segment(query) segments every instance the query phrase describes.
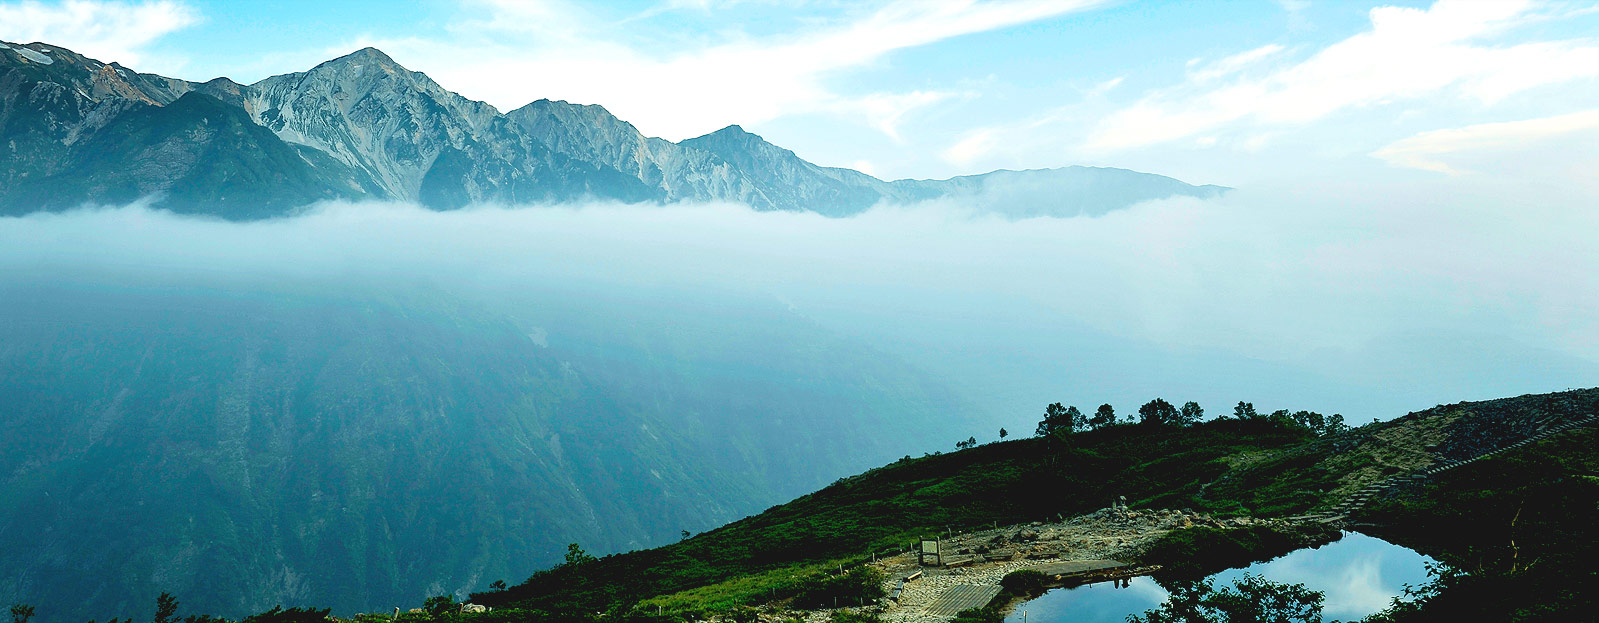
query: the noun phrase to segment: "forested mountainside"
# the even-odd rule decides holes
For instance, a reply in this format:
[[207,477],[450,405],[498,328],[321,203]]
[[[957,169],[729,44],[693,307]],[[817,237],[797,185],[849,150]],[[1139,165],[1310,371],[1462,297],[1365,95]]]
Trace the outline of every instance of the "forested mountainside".
[[[0,392],[7,412],[0,425],[0,563],[0,595],[72,606],[40,616],[42,621],[77,621],[142,607],[150,590],[182,592],[190,607],[235,615],[285,603],[323,602],[346,612],[408,602],[416,592],[460,594],[561,558],[566,544],[578,540],[599,552],[623,551],[675,541],[682,530],[703,531],[952,434],[967,408],[913,368],[816,327],[771,304],[718,302],[719,309],[630,311],[625,304],[551,298],[508,310],[432,289],[369,291],[304,284],[261,290],[74,282],[0,287]],[[725,327],[726,313],[743,319],[738,327]]]

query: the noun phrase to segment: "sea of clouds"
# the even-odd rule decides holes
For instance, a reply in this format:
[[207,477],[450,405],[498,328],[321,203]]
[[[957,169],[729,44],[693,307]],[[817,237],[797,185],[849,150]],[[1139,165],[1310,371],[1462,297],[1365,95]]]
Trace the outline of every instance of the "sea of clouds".
[[1234,191],[1221,198],[1154,201],[1095,217],[1006,219],[949,201],[879,208],[839,220],[809,213],[757,212],[736,204],[647,206],[601,203],[511,208],[485,205],[447,213],[392,203],[322,203],[291,217],[244,223],[178,216],[140,204],[0,219],[0,288],[44,282],[193,285],[226,289],[405,287],[421,284],[492,302],[558,295],[613,306],[620,298],[644,306],[692,300],[714,314],[720,300],[771,299],[812,322],[863,340],[941,377],[1006,422],[1056,399],[1089,407],[1108,401],[1124,412],[1153,396],[1200,401],[1215,415],[1241,399],[1265,407],[1344,412],[1358,423],[1440,403],[1593,385],[1599,374],[1599,261],[1599,213],[1585,207],[1585,192],[1545,192],[1534,202],[1510,187],[1444,181],[1377,189],[1344,182]]

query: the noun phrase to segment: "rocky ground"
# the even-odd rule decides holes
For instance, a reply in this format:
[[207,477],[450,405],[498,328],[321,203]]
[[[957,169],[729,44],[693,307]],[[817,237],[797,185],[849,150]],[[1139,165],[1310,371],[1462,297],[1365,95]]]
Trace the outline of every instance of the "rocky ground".
[[[952,587],[966,585],[996,585],[1009,572],[1051,563],[1078,560],[1110,560],[1135,561],[1139,553],[1168,532],[1198,525],[1225,528],[1286,521],[1239,518],[1216,519],[1207,515],[1170,509],[1154,510],[1106,509],[1052,523],[1035,523],[955,535],[941,543],[947,559],[971,561],[953,568],[919,567],[916,555],[908,553],[879,561],[876,565],[887,577],[885,588],[891,593],[903,579],[921,570],[923,576],[905,583],[898,601],[886,600],[880,605],[866,608],[892,623],[942,621],[948,618],[929,616],[924,610]],[[833,612],[823,610],[805,613],[802,618],[809,623],[825,623]]]

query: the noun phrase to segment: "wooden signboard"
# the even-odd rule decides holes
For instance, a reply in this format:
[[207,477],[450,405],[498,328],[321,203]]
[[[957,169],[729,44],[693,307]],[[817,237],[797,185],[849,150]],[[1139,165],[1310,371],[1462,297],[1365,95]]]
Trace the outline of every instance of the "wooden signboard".
[[924,539],[920,541],[920,565],[942,566],[942,561],[940,549],[940,543],[937,539],[930,540]]

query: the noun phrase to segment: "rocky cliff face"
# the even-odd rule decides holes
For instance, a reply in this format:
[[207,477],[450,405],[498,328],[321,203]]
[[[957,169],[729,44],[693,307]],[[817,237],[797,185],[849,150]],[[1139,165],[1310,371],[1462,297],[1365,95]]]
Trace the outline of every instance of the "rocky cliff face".
[[407,70],[376,49],[368,48],[322,64],[307,72],[274,76],[249,87],[244,97],[254,119],[285,141],[316,148],[371,180],[370,195],[387,199],[424,202],[437,207],[457,207],[473,201],[519,202],[568,199],[588,193],[627,200],[647,199],[652,194],[628,178],[595,163],[570,159],[529,138],[491,106],[450,93],[423,74]]
[[3,44],[0,54],[0,174],[0,215],[63,209],[90,203],[129,203],[149,196],[168,209],[240,219],[261,218],[281,214],[319,200],[363,196],[366,189],[350,182],[352,172],[318,150],[292,147],[252,120],[241,107],[243,88],[224,79],[198,84],[137,73],[48,46]]
[[576,159],[607,166],[636,179],[657,192],[667,201],[739,201],[761,210],[777,208],[756,186],[745,172],[712,153],[653,137],[646,137],[630,124],[617,118],[598,105],[579,105],[561,101],[539,100],[511,112],[506,116],[536,139],[554,150]]
[[1115,169],[1082,169],[1006,172],[968,178],[886,182],[850,169],[821,167],[736,126],[677,143],[647,136],[599,106],[540,100],[508,113],[448,91],[422,73],[409,71],[372,47],[299,71],[244,86],[223,78],[197,83],[139,73],[44,44],[0,44],[0,190],[0,215],[64,209],[88,203],[123,203],[144,197],[165,208],[242,219],[273,217],[322,199],[373,199],[417,202],[439,210],[484,202],[510,205],[592,199],[632,202],[731,201],[760,210],[812,211],[835,217],[859,213],[882,201],[909,202],[952,196],[1014,217],[1094,214],[1169,195],[1209,197],[1223,188],[1191,186],[1169,178]]
[[762,198],[775,210],[809,210],[832,216],[842,216],[864,211],[881,200],[894,198],[889,185],[868,175],[849,169],[821,167],[801,159],[791,151],[772,144],[734,124],[714,133],[684,141],[681,145],[717,155],[748,175]]

